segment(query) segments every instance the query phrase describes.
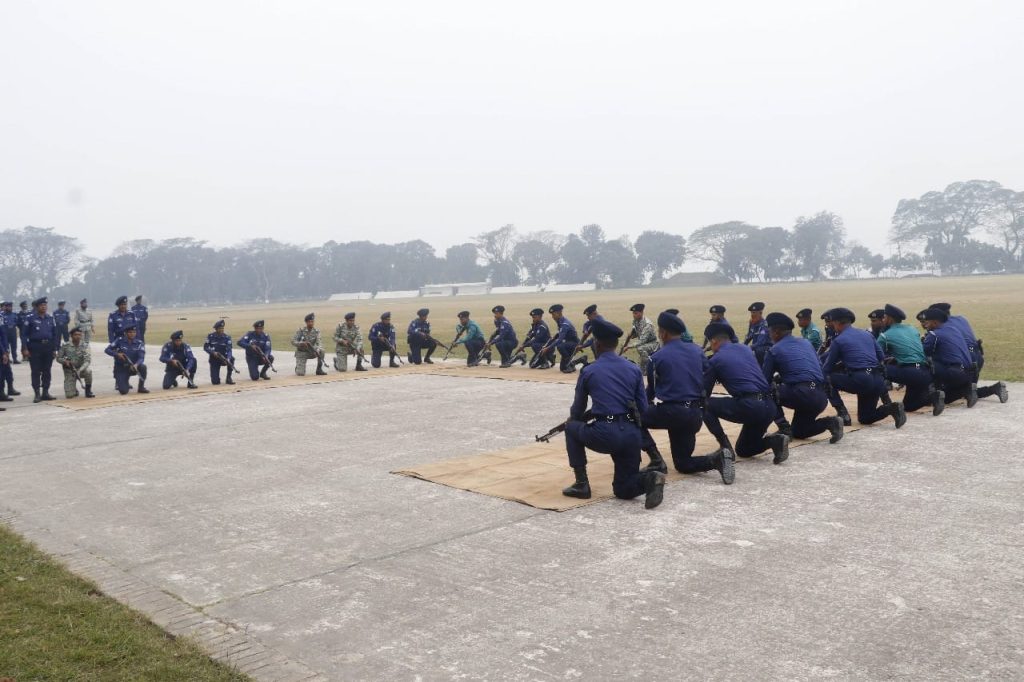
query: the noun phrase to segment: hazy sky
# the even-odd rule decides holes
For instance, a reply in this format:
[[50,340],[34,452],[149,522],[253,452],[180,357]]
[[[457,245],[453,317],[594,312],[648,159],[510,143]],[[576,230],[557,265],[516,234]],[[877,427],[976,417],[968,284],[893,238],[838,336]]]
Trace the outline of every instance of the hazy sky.
[[79,237],[92,255],[102,256],[126,238],[195,236],[223,246],[256,236],[306,243],[363,238],[387,242],[421,238],[442,249],[509,222],[524,231],[551,229],[566,232],[597,221],[611,237],[655,228],[685,234],[702,225],[734,219],[790,227],[795,217],[828,208],[844,216],[849,236],[881,250],[896,202],[961,179],[988,178],[1024,190],[1023,3],[1019,2],[631,2],[181,2],[10,1],[0,13],[0,230],[35,224]]

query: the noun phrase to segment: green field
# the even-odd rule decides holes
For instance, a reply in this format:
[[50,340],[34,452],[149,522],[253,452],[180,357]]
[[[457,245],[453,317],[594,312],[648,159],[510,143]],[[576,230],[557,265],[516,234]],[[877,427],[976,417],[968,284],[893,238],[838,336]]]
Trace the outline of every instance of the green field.
[[[364,335],[383,310],[391,311],[398,331],[399,349],[404,352],[406,327],[419,307],[430,307],[435,336],[446,343],[452,339],[457,311],[468,309],[487,335],[492,328],[490,308],[501,302],[521,339],[529,325],[529,309],[562,303],[578,329],[583,321],[582,309],[595,302],[604,316],[623,326],[631,320],[629,306],[637,302],[646,303],[651,318],[666,307],[678,308],[688,325],[699,332],[706,322],[708,306],[719,303],[728,307],[727,318],[742,331],[746,324],[748,304],[756,300],[766,301],[768,311],[781,311],[791,315],[805,306],[819,312],[835,306],[847,306],[858,314],[858,326],[868,327],[867,313],[890,302],[902,308],[911,316],[934,301],[948,301],[955,312],[967,316],[979,337],[984,340],[986,353],[985,378],[1024,381],[1024,360],[1015,323],[1024,316],[1024,275],[853,281],[681,288],[660,288],[587,292],[427,298],[371,301],[297,303],[162,310],[152,309],[147,335],[149,344],[163,342],[175,328],[185,330],[186,340],[197,349],[218,318],[227,319],[227,332],[237,339],[258,319],[265,319],[276,348],[291,350],[289,338],[303,323],[303,316],[310,311],[317,314],[317,326],[329,337],[345,312],[355,311]],[[328,338],[328,351],[334,350]]]
[[172,638],[140,615],[110,598],[100,595],[93,584],[76,577],[0,524],[0,680],[70,680],[225,681],[240,682],[249,678],[214,662],[189,641]]

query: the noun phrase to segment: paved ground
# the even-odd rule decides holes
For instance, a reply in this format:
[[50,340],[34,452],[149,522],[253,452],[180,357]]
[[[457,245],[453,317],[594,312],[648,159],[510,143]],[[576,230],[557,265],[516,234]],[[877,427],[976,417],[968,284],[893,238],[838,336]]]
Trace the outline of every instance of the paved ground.
[[[808,445],[778,468],[766,460],[740,462],[736,486],[723,487],[715,474],[668,486],[663,507],[647,513],[640,501],[601,503],[562,515],[390,474],[396,468],[525,443],[565,414],[571,386],[411,375],[74,412],[21,399],[6,414],[0,469],[0,504],[12,525],[88,575],[102,565],[101,583],[126,596],[152,587],[174,596],[187,622],[220,624],[292,666],[252,668],[261,679],[452,679],[764,678],[1021,678],[1024,674],[1024,468],[1019,441],[1024,414],[1024,385],[1012,385],[1009,404],[987,399],[972,410],[953,406],[940,419],[916,414],[900,433],[887,426],[863,429],[836,445]],[[150,601],[124,596],[145,611]]]

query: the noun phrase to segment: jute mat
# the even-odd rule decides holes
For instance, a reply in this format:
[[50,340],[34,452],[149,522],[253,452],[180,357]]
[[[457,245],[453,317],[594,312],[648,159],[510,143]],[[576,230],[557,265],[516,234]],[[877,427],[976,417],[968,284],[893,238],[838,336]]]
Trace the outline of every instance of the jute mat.
[[[611,489],[613,467],[610,456],[588,451],[588,473],[593,493],[592,499],[584,500],[562,496],[561,489],[572,483],[573,478],[564,445],[564,435],[560,434],[547,443],[537,442],[495,452],[443,460],[391,473],[417,478],[447,486],[517,502],[544,510],[563,511],[614,498]],[[693,477],[673,471],[667,432],[663,430],[652,430],[652,435],[669,466],[668,481],[675,481]],[[696,437],[695,455],[712,453],[718,446],[712,435],[703,427]],[[813,442],[827,441],[830,434],[826,432],[810,440],[792,440],[790,444],[791,458],[800,456],[792,451]],[[740,425],[722,421],[724,429],[734,443],[740,431]],[[738,458],[737,480],[744,475],[743,459]],[[844,430],[847,435],[864,427],[855,423]],[[893,421],[887,419],[877,424],[881,428],[893,428]],[[889,393],[894,400],[902,399],[901,391]],[[718,473],[713,471],[702,475],[718,477]],[[835,414],[829,406],[824,414]],[[792,419],[791,410],[786,409],[787,418]],[[758,458],[771,457],[771,452]],[[642,467],[648,463],[645,455]]]

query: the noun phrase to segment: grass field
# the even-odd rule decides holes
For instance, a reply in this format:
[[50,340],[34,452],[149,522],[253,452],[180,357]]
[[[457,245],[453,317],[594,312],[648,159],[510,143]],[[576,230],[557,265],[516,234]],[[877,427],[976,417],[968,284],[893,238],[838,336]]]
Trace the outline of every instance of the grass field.
[[345,312],[354,311],[365,336],[382,311],[390,311],[398,332],[399,351],[404,352],[406,327],[419,307],[429,307],[435,336],[446,344],[453,337],[457,311],[468,309],[487,335],[493,329],[490,309],[501,302],[521,339],[529,326],[529,309],[562,303],[578,329],[583,323],[582,309],[594,302],[605,317],[623,326],[631,320],[628,307],[637,301],[647,304],[649,317],[668,307],[679,308],[685,321],[698,336],[706,321],[708,307],[719,302],[728,308],[727,316],[742,336],[748,315],[746,308],[754,300],[766,301],[768,311],[782,311],[792,315],[805,306],[819,312],[835,306],[847,306],[858,314],[858,326],[868,327],[867,313],[889,302],[901,307],[911,316],[934,301],[950,301],[954,312],[967,316],[979,337],[984,340],[986,355],[985,378],[1024,381],[1024,358],[1017,321],[1024,317],[1024,275],[1003,276],[797,283],[663,289],[605,290],[593,292],[423,298],[378,301],[318,302],[160,310],[152,310],[147,335],[150,345],[164,341],[174,329],[184,329],[187,341],[197,350],[217,319],[227,319],[227,332],[237,339],[258,319],[263,319],[276,347],[291,350],[290,337],[302,324],[305,313],[315,312],[329,352],[334,350],[329,338]]
[[185,640],[173,639],[143,617],[112,599],[98,594],[92,584],[78,578],[0,524],[0,680],[62,680],[233,681],[238,682],[250,679],[211,660],[194,645]]

